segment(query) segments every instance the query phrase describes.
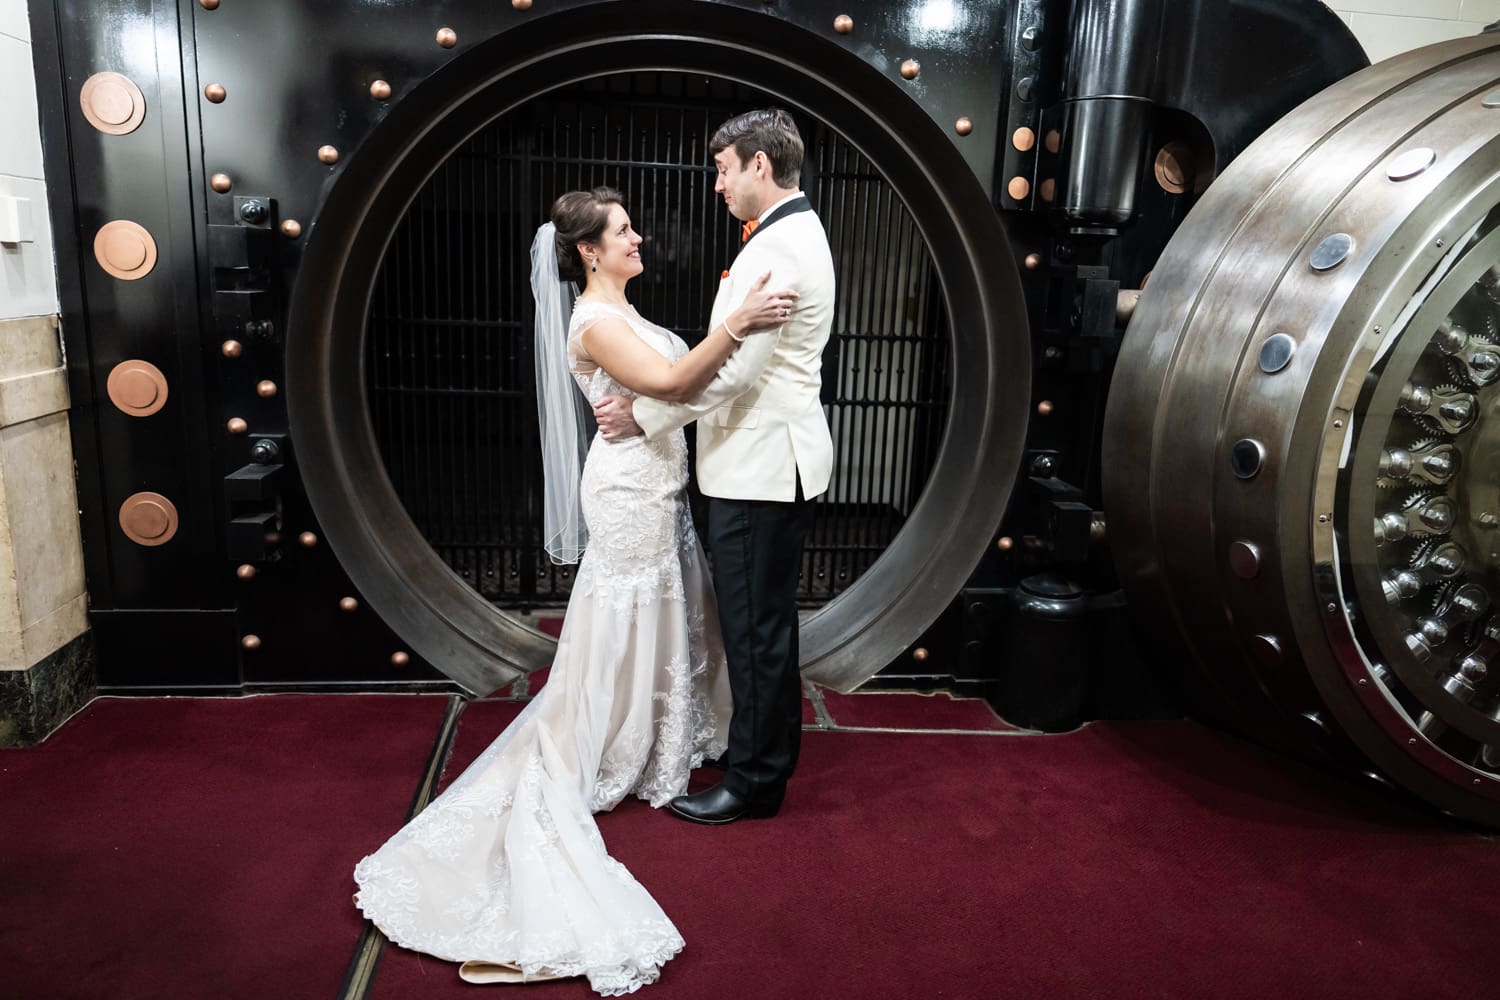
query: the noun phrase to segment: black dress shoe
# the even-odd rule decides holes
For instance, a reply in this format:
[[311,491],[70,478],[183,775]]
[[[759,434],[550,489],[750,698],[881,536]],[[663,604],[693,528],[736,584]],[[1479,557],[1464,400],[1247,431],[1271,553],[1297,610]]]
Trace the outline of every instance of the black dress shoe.
[[780,807],[780,801],[768,804],[746,802],[720,784],[696,794],[680,796],[670,801],[668,807],[671,812],[681,818],[698,823],[712,825],[722,825],[744,818],[769,818],[776,815]]

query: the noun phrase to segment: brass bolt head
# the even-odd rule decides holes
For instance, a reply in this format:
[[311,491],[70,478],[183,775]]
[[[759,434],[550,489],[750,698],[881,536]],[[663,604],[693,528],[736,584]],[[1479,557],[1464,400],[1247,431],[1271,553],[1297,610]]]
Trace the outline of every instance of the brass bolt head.
[[339,158],[339,152],[336,147],[329,145],[324,145],[318,148],[317,155],[319,160],[324,163],[331,165],[337,162]]
[[392,665],[399,668],[408,666],[410,660],[409,654],[404,651],[396,651],[391,655],[390,660]]
[[340,599],[339,604],[340,610],[344,612],[352,612],[358,609],[359,605],[357,599],[351,596],[347,596]]
[[252,634],[246,634],[241,639],[241,644],[243,648],[249,651],[254,651],[259,649],[261,645],[261,640],[259,636]]
[[225,89],[221,84],[215,83],[205,85],[204,92],[206,99],[213,103],[221,103],[226,99],[227,93]]
[[437,44],[444,48],[451,48],[455,46],[457,41],[457,35],[455,31],[450,28],[445,27],[438,30],[436,37]]
[[1050,416],[1054,411],[1054,404],[1049,400],[1042,400],[1037,405],[1037,413],[1042,416]]
[[969,117],[965,116],[957,119],[954,126],[955,132],[961,136],[966,136],[972,133],[973,129],[973,122]]
[[280,230],[284,236],[295,239],[301,235],[302,229],[300,222],[294,219],[288,219],[281,222]]
[[236,417],[230,419],[226,425],[227,431],[232,434],[243,434],[247,432],[248,428],[248,423],[242,418]]
[[916,79],[920,72],[920,65],[918,61],[914,59],[907,59],[900,65],[900,73],[902,77],[908,80]]
[[387,81],[378,79],[371,83],[369,90],[371,97],[376,100],[383,101],[388,100],[393,92],[391,86]]
[[298,535],[299,544],[306,548],[312,548],[316,546],[318,542],[318,536],[314,533],[310,531],[304,531]]
[[273,397],[277,394],[278,388],[274,381],[266,380],[262,380],[257,384],[256,389],[257,394],[263,398],[269,398]]
[[248,581],[252,579],[256,576],[257,570],[254,565],[247,563],[237,567],[236,574],[239,579]]
[[221,352],[225,357],[232,358],[237,358],[241,356],[243,352],[242,344],[236,340],[231,339],[223,342],[221,346]]
[[230,191],[232,187],[232,178],[227,174],[222,172],[213,174],[210,181],[212,189],[218,193],[226,193]]
[[854,20],[848,15],[838,15],[834,21],[834,25],[835,31],[841,34],[849,34],[852,30],[854,26]]

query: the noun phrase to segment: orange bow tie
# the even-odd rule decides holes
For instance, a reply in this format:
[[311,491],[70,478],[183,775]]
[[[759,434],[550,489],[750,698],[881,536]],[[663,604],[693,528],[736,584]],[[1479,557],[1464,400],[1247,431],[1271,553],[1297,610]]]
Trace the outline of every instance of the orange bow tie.
[[742,225],[742,243],[747,241],[760,224],[758,219],[744,222]]

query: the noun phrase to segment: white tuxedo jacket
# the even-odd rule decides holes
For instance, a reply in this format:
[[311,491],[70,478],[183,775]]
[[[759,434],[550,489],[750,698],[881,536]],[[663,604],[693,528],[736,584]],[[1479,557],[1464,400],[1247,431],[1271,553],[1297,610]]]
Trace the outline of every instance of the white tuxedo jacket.
[[727,499],[793,501],[800,474],[803,494],[808,500],[827,491],[833,458],[832,440],[820,400],[822,354],[830,335],[834,314],[835,274],[826,233],[814,211],[804,211],[778,218],[747,242],[721,282],[711,313],[710,330],[739,306],[758,277],[770,270],[768,289],[793,288],[800,296],[788,320],[775,331],[746,335],[746,342],[737,348],[707,387],[694,399],[677,404],[639,396],[633,403],[633,416],[650,440],[697,420],[697,469],[699,486],[704,495]]

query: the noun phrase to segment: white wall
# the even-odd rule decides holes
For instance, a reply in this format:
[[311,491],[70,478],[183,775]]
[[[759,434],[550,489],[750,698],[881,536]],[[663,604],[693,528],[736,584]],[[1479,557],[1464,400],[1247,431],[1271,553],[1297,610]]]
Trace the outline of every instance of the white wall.
[[43,179],[42,152],[26,0],[0,0],[0,213],[5,212],[9,198],[26,200],[20,209],[30,217],[24,233],[31,241],[0,242],[0,319],[54,314],[59,311],[50,223]]
[[1480,32],[1487,24],[1500,20],[1500,0],[1326,0],[1329,6],[1342,16],[1366,50],[1372,62],[1378,62],[1407,50]]

